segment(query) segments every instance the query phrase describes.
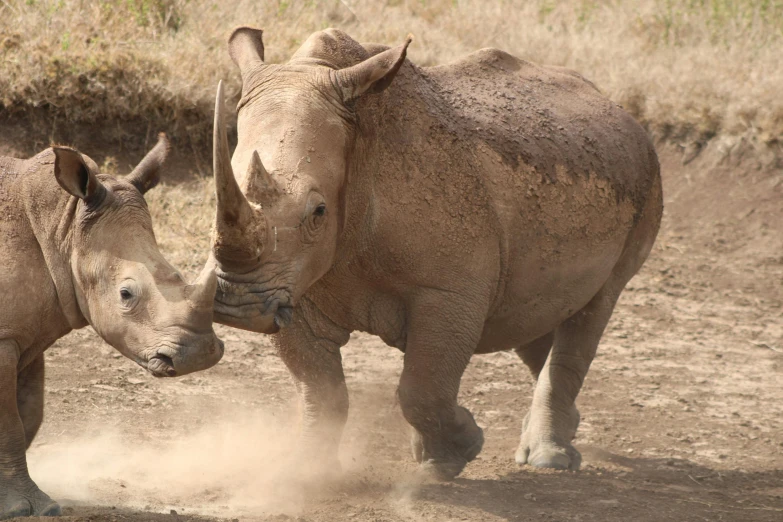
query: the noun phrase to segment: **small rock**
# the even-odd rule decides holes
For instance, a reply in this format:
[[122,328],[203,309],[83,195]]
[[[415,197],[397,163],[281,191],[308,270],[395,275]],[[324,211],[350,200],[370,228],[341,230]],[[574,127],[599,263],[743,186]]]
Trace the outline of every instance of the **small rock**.
[[177,511],[173,509],[170,510],[170,515],[176,515],[174,516],[178,515]]

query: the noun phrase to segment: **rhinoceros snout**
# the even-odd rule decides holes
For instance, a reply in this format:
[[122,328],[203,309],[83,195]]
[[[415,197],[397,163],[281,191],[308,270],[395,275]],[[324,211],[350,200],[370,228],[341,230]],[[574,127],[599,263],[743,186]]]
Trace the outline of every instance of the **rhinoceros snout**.
[[209,335],[190,336],[173,345],[167,345],[158,349],[147,361],[146,369],[156,377],[173,377],[180,376],[190,373],[207,369],[217,364],[224,354],[224,342],[213,333]]

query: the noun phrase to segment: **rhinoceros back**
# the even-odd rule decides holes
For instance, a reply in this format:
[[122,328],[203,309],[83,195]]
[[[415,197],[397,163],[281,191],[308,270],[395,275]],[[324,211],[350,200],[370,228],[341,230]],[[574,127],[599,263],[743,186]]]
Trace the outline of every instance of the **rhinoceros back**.
[[450,114],[440,116],[451,127],[450,131],[467,142],[479,140],[495,151],[513,171],[526,170],[530,175],[537,174],[546,182],[555,183],[565,175],[586,178],[592,176],[608,180],[618,198],[630,199],[637,211],[641,210],[658,170],[657,157],[646,131],[620,107],[601,94],[593,84],[574,71],[559,67],[545,67],[522,60],[496,49],[482,49],[452,64],[422,69],[422,76]]

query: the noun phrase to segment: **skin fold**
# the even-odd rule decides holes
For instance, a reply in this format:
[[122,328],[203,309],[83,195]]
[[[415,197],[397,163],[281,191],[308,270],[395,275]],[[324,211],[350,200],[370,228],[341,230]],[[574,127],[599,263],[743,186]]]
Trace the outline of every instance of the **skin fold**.
[[620,292],[649,256],[662,215],[661,180],[656,153],[644,129],[576,72],[526,62],[497,49],[482,49],[449,65],[421,68],[404,59],[410,38],[397,48],[361,44],[333,28],[312,34],[286,65],[265,64],[261,30],[242,27],[232,33],[228,49],[242,76],[242,96],[238,108],[238,146],[230,157],[225,130],[222,86],[218,89],[214,144],[217,209],[213,246],[218,282],[215,305],[215,321],[271,335],[297,386],[303,404],[302,451],[309,460],[333,468],[349,403],[339,351],[354,330],[370,332],[405,353],[398,395],[403,414],[414,429],[413,457],[445,480],[455,476],[482,450],[483,434],[469,411],[456,403],[461,377],[473,354],[515,349],[538,382],[531,407],[523,422],[516,462],[540,467],[578,469],[582,457],[571,443],[580,420],[575,401]]
[[207,266],[194,284],[186,284],[180,273],[165,260],[158,249],[143,194],[157,183],[170,146],[162,134],[157,145],[128,176],[116,177],[100,174],[93,160],[68,147],[52,147],[27,160],[0,157],[0,389],[0,518],[59,515],[60,506],[37,487],[28,474],[25,454],[43,421],[44,393],[44,351],[61,336],[89,324],[108,343],[158,377],[182,375],[214,366],[223,355],[223,344],[212,330],[212,308],[216,286],[215,272]]

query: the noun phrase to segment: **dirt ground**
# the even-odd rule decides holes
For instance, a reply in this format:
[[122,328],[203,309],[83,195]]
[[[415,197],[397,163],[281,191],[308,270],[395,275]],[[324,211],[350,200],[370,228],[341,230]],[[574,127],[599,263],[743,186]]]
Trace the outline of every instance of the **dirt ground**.
[[29,455],[32,478],[64,507],[66,521],[285,520],[310,521],[506,520],[633,521],[783,521],[783,168],[730,154],[718,163],[718,152],[708,150],[684,167],[680,150],[661,146],[666,207],[663,227],[650,259],[623,294],[578,400],[583,420],[575,443],[585,458],[580,472],[560,472],[518,468],[513,459],[522,420],[531,400],[534,383],[515,354],[475,356],[464,377],[460,397],[486,432],[484,452],[452,483],[436,483],[419,478],[408,448],[409,431],[394,400],[403,355],[370,335],[355,334],[343,353],[352,406],[342,451],[343,473],[332,480],[315,480],[289,464],[295,433],[296,399],[288,374],[265,336],[218,326],[228,351],[218,367],[176,380],[156,380],[114,351],[87,328],[63,338],[47,352],[46,419]]

